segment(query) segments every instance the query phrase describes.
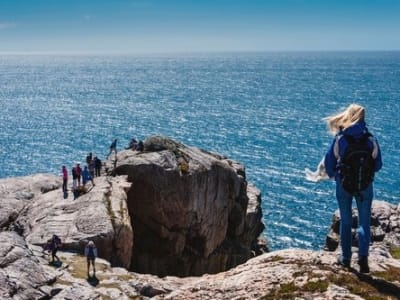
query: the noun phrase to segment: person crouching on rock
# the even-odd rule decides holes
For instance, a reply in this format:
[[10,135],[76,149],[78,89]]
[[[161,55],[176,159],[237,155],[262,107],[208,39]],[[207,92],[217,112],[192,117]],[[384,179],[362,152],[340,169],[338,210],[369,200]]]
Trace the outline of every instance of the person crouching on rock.
[[85,248],[85,255],[87,259],[87,274],[88,278],[90,277],[89,273],[90,267],[90,263],[92,264],[93,270],[93,277],[95,277],[95,271],[96,273],[95,266],[95,259],[97,256],[97,249],[93,241],[89,241]]

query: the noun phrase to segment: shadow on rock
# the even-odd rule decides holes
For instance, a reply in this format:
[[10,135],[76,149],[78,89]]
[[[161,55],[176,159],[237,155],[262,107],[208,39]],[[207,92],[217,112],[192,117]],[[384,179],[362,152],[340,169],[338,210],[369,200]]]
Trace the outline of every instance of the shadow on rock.
[[95,287],[96,286],[99,284],[99,279],[94,275],[92,276],[88,276],[87,281],[90,285]]

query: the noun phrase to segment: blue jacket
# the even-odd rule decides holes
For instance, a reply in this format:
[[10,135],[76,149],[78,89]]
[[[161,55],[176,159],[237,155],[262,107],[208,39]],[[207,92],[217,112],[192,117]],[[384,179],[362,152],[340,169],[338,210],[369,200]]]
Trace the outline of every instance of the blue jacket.
[[[335,178],[336,181],[341,179],[338,170],[338,160],[343,157],[348,143],[344,137],[343,139],[343,134],[354,136],[352,137],[359,138],[369,131],[368,130],[364,121],[361,121],[353,125],[338,133],[332,143],[328,151],[325,156],[325,166],[327,174],[331,178]],[[379,171],[382,166],[382,161],[380,148],[378,143],[375,137],[370,137],[368,143],[369,141],[369,145],[373,151],[373,155],[375,162],[375,172]]]

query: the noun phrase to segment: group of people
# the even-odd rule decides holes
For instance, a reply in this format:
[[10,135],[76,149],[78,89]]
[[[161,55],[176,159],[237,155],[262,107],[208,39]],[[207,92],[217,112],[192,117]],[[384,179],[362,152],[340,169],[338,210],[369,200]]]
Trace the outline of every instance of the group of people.
[[[55,265],[62,264],[57,254],[58,250],[62,248],[62,243],[60,237],[55,234],[50,238],[43,247],[43,251],[48,251],[49,255],[51,254],[51,259],[50,264]],[[86,245],[84,250],[84,254],[86,258],[87,262],[87,273],[88,279],[90,276],[90,265],[92,265],[93,271],[93,277],[95,277],[96,268],[95,267],[95,260],[98,255],[96,246],[93,241],[90,240]]]
[[144,144],[142,140],[137,141],[135,138],[132,138],[129,143],[128,147],[125,148],[125,149],[129,150],[127,149],[135,150],[140,152],[144,151]]
[[[142,140],[139,140],[139,141],[134,138],[132,138],[129,143],[127,147],[125,147],[126,150],[130,149],[131,150],[139,151],[140,152],[144,151],[144,144]],[[117,139],[114,139],[109,148],[109,152],[107,156],[107,160],[111,155],[113,153],[114,153],[116,158],[117,154]]]
[[[100,176],[102,167],[102,161],[96,156],[93,157],[92,151],[86,156],[86,164],[82,170],[80,163],[76,163],[73,167],[71,171],[72,175],[72,190],[74,194],[74,200],[78,196],[81,190],[83,190],[88,182],[91,181],[93,187],[94,185],[94,178]],[[63,190],[64,194],[68,193],[68,180],[69,176],[68,171],[65,165],[62,166]]]

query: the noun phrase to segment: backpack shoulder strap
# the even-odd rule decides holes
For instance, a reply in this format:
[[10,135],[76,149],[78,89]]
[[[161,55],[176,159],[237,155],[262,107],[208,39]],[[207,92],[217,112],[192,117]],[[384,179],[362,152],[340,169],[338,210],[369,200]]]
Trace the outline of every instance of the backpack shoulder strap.
[[340,133],[341,134],[336,135],[335,140],[334,149],[333,147],[334,153],[334,155],[337,161],[339,161],[340,157],[339,146],[339,142],[340,140],[344,135]]

